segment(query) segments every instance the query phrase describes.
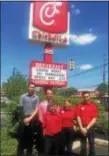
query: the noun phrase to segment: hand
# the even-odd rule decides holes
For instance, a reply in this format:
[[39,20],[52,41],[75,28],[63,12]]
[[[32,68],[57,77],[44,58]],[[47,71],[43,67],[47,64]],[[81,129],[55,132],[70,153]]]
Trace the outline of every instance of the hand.
[[85,137],[87,133],[87,132],[86,128],[81,128],[81,132]]
[[45,136],[45,130],[43,130],[43,136]]
[[28,118],[27,116],[24,120],[25,125],[27,125],[28,127],[30,120],[29,116]]
[[73,126],[73,130],[76,131],[77,131],[77,130],[76,126]]

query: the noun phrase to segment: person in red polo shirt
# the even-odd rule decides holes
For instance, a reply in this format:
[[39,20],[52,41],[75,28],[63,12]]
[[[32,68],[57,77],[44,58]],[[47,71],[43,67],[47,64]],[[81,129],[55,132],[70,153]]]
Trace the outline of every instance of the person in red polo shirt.
[[[73,121],[76,117],[76,114],[75,110],[72,106],[71,100],[70,99],[66,99],[65,102],[64,106],[60,109],[60,112],[62,116],[62,130],[61,135],[62,139],[61,140],[61,150],[60,148],[61,152],[60,150],[61,155],[64,155],[66,153],[68,155],[72,155],[72,151],[73,135],[76,128]],[[66,152],[65,150],[66,148]]]
[[90,96],[89,92],[84,92],[82,93],[83,101],[80,105],[79,103],[76,108],[77,118],[80,129],[82,135],[81,136],[81,156],[86,156],[87,154],[86,147],[87,139],[88,137],[89,147],[89,156],[95,156],[95,148],[94,141],[95,137],[94,132],[94,126],[96,123],[98,115],[98,111],[96,105],[90,100]]
[[53,100],[48,106],[47,108],[47,112],[44,114],[43,119],[44,119],[43,122],[44,134],[45,138],[44,149],[44,156],[50,156],[52,152],[53,156],[57,156],[59,155],[60,143],[60,135],[62,128],[62,119],[61,115],[57,110],[57,106],[54,102]]

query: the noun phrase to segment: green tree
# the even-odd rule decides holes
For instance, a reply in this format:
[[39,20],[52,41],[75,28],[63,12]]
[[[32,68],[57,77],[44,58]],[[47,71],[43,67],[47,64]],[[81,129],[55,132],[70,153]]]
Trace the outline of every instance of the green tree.
[[2,91],[4,92],[5,96],[9,97],[8,98],[12,99],[21,95],[22,94],[27,91],[27,80],[26,76],[25,76],[20,73],[15,74],[17,75],[10,76],[7,80],[7,82],[2,83]]
[[100,96],[105,95],[103,94],[108,93],[108,84],[104,83],[100,83],[102,84],[99,84],[97,88],[95,89],[100,92]]
[[70,96],[74,94],[74,92],[75,94],[77,90],[73,87],[70,88],[60,89],[59,95],[66,96]]

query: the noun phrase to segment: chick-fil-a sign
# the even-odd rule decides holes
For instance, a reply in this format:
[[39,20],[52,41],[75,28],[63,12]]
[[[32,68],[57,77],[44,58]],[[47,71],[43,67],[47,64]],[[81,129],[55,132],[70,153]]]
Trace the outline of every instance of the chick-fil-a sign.
[[57,1],[53,1],[51,2],[33,2],[31,3],[30,12],[30,16],[29,33],[29,39],[33,41],[46,42],[52,43],[56,45],[64,45],[68,44],[69,40],[69,34],[68,36],[69,30],[69,21],[68,6],[68,2]]
[[54,63],[48,63],[37,61],[32,61],[30,64],[30,68],[29,81],[33,83],[37,86],[50,86],[61,87],[65,87],[67,84],[67,66],[66,64]]

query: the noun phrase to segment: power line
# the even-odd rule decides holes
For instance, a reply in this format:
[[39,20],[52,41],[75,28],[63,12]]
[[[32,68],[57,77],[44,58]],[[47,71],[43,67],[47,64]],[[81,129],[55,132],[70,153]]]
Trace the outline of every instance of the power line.
[[74,74],[70,76],[67,77],[70,78],[74,76],[80,76],[81,74],[85,74],[85,73],[93,71],[102,67],[103,67],[104,64],[105,66],[109,63],[105,63],[102,65],[100,65],[88,70]]
[[[89,85],[84,86],[83,88],[85,89],[89,89],[93,88],[93,89],[97,88],[100,84],[99,82],[99,84]],[[75,86],[71,86],[69,88],[73,87]],[[108,82],[105,83],[108,84]],[[77,88],[79,87],[74,87]],[[101,83],[102,83],[102,82],[101,81]]]
[[[91,72],[87,74],[85,74],[84,79],[87,79],[88,76],[88,79],[94,77],[102,77],[98,74],[100,74],[98,70],[97,73],[96,71],[93,75],[93,72]],[[107,80],[108,72],[108,71],[105,72],[106,78]]]

